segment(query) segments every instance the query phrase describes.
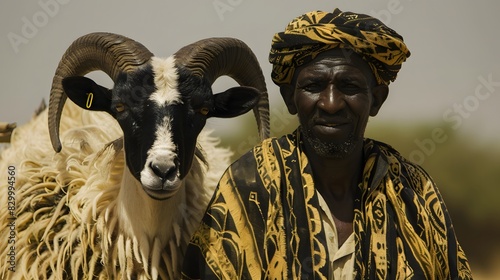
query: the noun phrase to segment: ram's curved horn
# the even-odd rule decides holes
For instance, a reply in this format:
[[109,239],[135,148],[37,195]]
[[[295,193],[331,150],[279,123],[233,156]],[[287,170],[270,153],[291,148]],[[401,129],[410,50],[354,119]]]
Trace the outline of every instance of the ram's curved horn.
[[250,86],[259,90],[261,94],[258,104],[253,110],[256,118],[261,139],[267,138],[270,134],[269,111],[269,102],[267,90],[264,77],[259,63],[252,50],[243,42],[234,38],[208,38],[186,46],[177,51],[175,55],[177,63],[186,67],[192,71],[194,75],[204,76],[212,85],[219,76],[227,75],[243,86]]
[[62,88],[62,80],[67,77],[74,76],[82,76],[94,70],[100,70],[104,72],[115,82],[120,72],[131,72],[148,62],[153,55],[148,49],[141,44],[129,38],[120,35],[109,33],[90,33],[77,39],[70,45],[61,59],[57,68],[53,79],[49,102],[48,122],[51,141],[55,151],[59,152],[62,148],[59,137],[59,129],[61,114],[67,97]]

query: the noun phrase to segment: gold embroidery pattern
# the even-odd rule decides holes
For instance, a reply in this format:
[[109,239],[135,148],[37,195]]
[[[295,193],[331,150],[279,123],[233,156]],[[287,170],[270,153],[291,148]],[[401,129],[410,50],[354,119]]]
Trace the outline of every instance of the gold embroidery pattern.
[[[184,278],[223,279],[296,279],[301,277],[311,279],[328,279],[326,242],[319,213],[319,203],[315,194],[311,170],[306,158],[297,146],[298,133],[277,140],[272,139],[266,140],[245,157],[255,164],[257,170],[252,177],[239,179],[232,176],[241,166],[236,165],[229,168],[222,178],[199,229],[195,232],[185,257],[188,262],[192,251],[198,252],[204,264],[203,275],[189,275],[192,268],[182,273]],[[389,146],[372,140],[365,140],[365,170],[355,198],[354,230],[355,238],[355,279],[472,279],[468,261],[454,234],[450,219],[438,190],[428,175],[419,167],[408,162]],[[261,213],[253,216],[249,209],[258,204]],[[250,184],[237,186],[237,182],[250,182]],[[273,141],[278,144],[278,151],[273,149]],[[281,173],[278,162],[285,166]],[[290,213],[284,214],[286,208]]]

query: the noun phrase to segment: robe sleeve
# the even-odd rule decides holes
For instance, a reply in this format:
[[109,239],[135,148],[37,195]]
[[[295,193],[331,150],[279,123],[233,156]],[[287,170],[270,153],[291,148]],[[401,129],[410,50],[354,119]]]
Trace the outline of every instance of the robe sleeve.
[[200,225],[193,235],[187,248],[183,264],[182,279],[259,279],[262,275],[262,264],[258,247],[261,237],[262,230],[259,225],[264,225],[263,219],[260,213],[254,209],[255,205],[251,200],[256,191],[263,189],[256,185],[256,171],[253,153],[249,152],[230,166],[223,175],[207,208]]

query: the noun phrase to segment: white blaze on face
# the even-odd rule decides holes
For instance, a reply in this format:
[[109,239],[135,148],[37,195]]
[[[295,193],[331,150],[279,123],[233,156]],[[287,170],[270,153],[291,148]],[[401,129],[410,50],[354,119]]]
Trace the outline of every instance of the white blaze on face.
[[[163,188],[171,188],[176,186],[178,182],[178,177],[170,178],[165,182],[157,175],[151,167],[152,165],[162,166],[165,171],[169,167],[175,168],[176,150],[171,129],[171,121],[170,116],[164,116],[160,123],[156,125],[155,139],[150,149],[147,153],[147,159],[141,174],[141,182],[144,187],[155,190],[159,190]],[[178,77],[173,56],[166,59],[162,59],[153,57],[151,62],[153,67],[155,85],[157,90],[150,96],[150,100],[160,108],[171,105],[181,103],[180,94],[177,89],[177,85]]]
[[179,103],[182,102],[180,94],[178,91],[178,74],[175,65],[175,58],[171,56],[165,59],[153,57],[151,63],[153,68],[154,78],[154,82],[157,90],[151,95],[150,99],[156,102],[160,106]]

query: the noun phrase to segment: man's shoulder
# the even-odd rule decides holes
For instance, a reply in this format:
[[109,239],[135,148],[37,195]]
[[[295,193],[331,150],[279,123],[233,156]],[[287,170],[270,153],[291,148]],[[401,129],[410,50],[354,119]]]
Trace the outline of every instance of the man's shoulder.
[[254,146],[231,164],[231,167],[244,167],[251,163],[255,162],[257,157],[261,156],[262,153],[263,155],[264,150],[271,145],[272,141],[275,141],[276,138],[272,137],[273,138],[268,138],[263,140]]
[[364,145],[372,145],[377,147],[377,148],[373,150],[379,150],[384,156],[397,161],[405,165],[413,166],[416,168],[422,169],[421,168],[418,164],[413,162],[409,160],[404,156],[395,148],[391,145],[387,143],[372,139],[368,139],[364,142],[367,143]]
[[[254,165],[264,160],[269,161],[274,161],[276,157],[275,147],[282,147],[287,140],[290,135],[285,135],[278,138],[274,137],[268,138],[261,141],[231,164],[231,168],[252,168],[247,166],[255,167]],[[277,144],[277,146],[274,145]]]
[[434,182],[432,178],[423,167],[416,163],[409,160],[405,157],[397,150],[392,146],[386,143],[370,139],[368,140],[373,141],[373,145],[377,145],[377,149],[373,149],[380,151],[382,156],[389,165],[388,171],[391,177],[398,178],[398,181],[407,182],[403,185],[413,186],[411,187],[415,189],[420,189],[423,185],[430,186],[435,186]]
[[229,166],[231,176],[235,182],[235,187],[239,188],[243,186],[247,187],[255,184],[260,181],[259,177],[265,175],[269,170],[270,162],[275,162],[275,157],[273,147],[273,142],[277,140],[277,138],[271,138],[265,139],[241,156]]
[[234,187],[239,189],[243,188],[248,189],[256,188],[260,189],[266,186],[263,185],[276,183],[280,178],[280,168],[276,157],[278,152],[275,147],[281,147],[279,144],[282,138],[271,137],[271,138],[265,139],[234,161],[229,168],[230,176]]

